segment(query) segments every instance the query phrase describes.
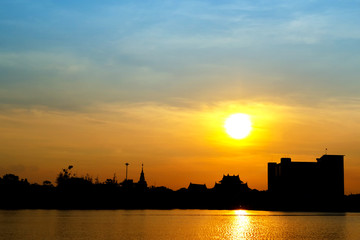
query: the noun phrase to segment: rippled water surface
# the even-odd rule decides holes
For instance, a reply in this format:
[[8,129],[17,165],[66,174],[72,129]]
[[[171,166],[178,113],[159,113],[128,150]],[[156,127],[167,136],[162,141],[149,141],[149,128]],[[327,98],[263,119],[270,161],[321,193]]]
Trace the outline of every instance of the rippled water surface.
[[79,210],[0,210],[0,239],[20,239],[24,240],[31,239],[72,239],[76,240],[85,239],[103,240],[120,239],[145,239],[149,240],[170,239],[360,239],[360,213],[300,213],[236,210],[238,211],[218,210]]

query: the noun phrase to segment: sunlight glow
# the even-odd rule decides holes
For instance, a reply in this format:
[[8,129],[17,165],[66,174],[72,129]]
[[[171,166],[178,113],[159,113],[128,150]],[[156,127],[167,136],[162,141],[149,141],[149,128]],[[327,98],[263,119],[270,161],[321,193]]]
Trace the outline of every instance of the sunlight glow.
[[254,239],[253,236],[253,232],[254,230],[250,222],[250,218],[246,213],[246,211],[242,210],[239,210],[235,211],[236,216],[233,217],[232,220],[230,236],[231,239],[247,239],[249,238]]
[[233,114],[226,119],[224,126],[226,131],[229,136],[235,139],[242,139],[248,136],[250,133],[252,129],[252,123],[249,115],[242,113],[235,113],[237,114]]
[[235,215],[240,216],[245,216],[249,215],[249,214],[247,210],[236,210],[234,211]]

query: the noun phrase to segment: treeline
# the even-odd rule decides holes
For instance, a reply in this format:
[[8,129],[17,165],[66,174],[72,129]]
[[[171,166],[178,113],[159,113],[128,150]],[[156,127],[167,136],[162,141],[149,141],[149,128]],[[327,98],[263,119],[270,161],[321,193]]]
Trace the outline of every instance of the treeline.
[[184,188],[174,191],[168,188],[162,186],[158,187],[153,186],[149,187],[143,182],[133,183],[132,179],[118,182],[115,176],[102,182],[92,178],[88,175],[79,177],[72,173],[72,165],[61,171],[57,176],[55,185],[48,181],[44,181],[42,185],[38,184],[31,184],[25,179],[21,179],[17,176],[13,174],[7,174],[0,178],[0,208],[5,209],[113,209],[195,209],[221,209],[256,208],[261,206],[260,201],[267,193],[250,189],[238,178],[238,182],[225,181],[212,189],[207,189],[205,185],[190,184],[189,188]]
[[[0,178],[0,208],[5,209],[94,209],[141,208],[150,207],[151,204],[144,202],[144,194],[148,197],[152,197],[152,195],[160,196],[173,191],[164,187],[144,187],[140,188],[131,181],[118,182],[115,176],[102,182],[87,175],[86,176],[78,177],[71,172],[73,166],[69,166],[61,171],[56,178],[56,186],[49,181],[44,181],[42,185],[36,183],[31,185],[26,179],[21,179],[17,176],[13,174],[6,174]],[[154,204],[154,207],[161,207],[161,204]],[[146,200],[152,201],[152,198]]]
[[333,205],[330,200],[323,204],[313,205],[313,201],[305,202],[286,196],[286,193],[281,196],[275,196],[266,191],[260,191],[248,188],[247,184],[243,183],[238,176],[225,176],[214,188],[208,189],[205,185],[191,184],[186,188],[175,191],[165,187],[147,187],[147,185],[134,183],[128,180],[119,183],[115,176],[102,182],[92,179],[89,175],[78,177],[70,171],[74,168],[70,166],[58,174],[55,185],[48,181],[44,181],[42,185],[38,184],[31,184],[25,179],[21,179],[13,174],[7,174],[0,178],[0,208],[5,209],[176,209],[238,209],[302,211],[360,211],[360,195],[353,195],[345,196],[343,200]]

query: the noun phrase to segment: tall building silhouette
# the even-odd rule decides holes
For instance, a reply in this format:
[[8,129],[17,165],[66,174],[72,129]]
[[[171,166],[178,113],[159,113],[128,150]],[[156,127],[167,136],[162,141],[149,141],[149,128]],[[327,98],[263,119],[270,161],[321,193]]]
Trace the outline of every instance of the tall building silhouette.
[[279,195],[297,197],[308,200],[319,199],[325,199],[332,200],[341,199],[344,195],[344,155],[324,155],[321,157],[316,159],[316,162],[292,162],[290,158],[281,158],[281,163],[268,162],[268,188],[269,192]]

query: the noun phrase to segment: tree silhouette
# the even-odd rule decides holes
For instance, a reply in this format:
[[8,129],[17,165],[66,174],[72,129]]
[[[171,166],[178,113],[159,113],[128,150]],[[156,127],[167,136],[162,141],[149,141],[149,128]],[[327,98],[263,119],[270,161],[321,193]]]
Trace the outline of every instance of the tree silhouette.
[[60,186],[64,184],[66,184],[67,181],[72,178],[73,174],[71,173],[71,169],[74,167],[71,165],[69,165],[67,169],[62,169],[62,172],[59,173],[56,180],[57,185]]

